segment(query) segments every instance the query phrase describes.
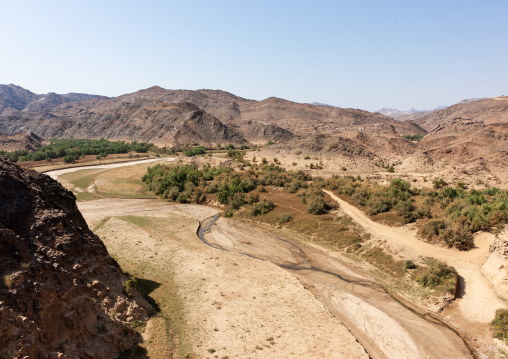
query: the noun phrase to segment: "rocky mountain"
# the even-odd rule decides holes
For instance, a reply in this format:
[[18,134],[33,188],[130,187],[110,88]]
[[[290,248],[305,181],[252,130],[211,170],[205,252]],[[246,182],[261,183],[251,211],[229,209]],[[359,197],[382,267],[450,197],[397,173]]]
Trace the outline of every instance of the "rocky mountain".
[[241,143],[263,144],[269,141],[285,141],[304,136],[322,134],[334,135],[346,131],[352,131],[355,126],[358,130],[380,124],[394,127],[399,134],[426,134],[425,130],[412,123],[402,123],[385,116],[355,109],[346,109],[297,103],[273,97],[260,101],[245,99],[227,92],[218,90],[168,90],[155,86],[150,88],[113,98],[96,98],[81,102],[70,102],[64,95],[48,94],[30,103],[21,112],[12,110],[0,115],[0,131],[9,134],[25,131],[31,131],[43,137],[81,137],[149,141],[161,145],[173,145],[196,142],[204,144],[223,143]]
[[383,114],[387,116],[392,117],[399,121],[403,122],[408,121],[413,121],[417,119],[439,110],[446,108],[448,106],[438,106],[437,108],[430,110],[417,110],[413,107],[405,111],[401,111],[396,109],[386,108],[381,109],[375,112]]
[[486,124],[500,123],[504,123],[508,122],[508,96],[501,96],[472,102],[460,103],[432,113],[416,120],[415,122],[428,131],[432,131],[440,126],[460,118],[475,121],[480,121]]
[[[388,108],[384,108],[377,111],[376,112],[387,116],[392,117],[399,121],[415,121],[418,119],[447,108],[448,106],[439,106],[435,108],[430,110],[417,110],[413,107],[405,111],[401,111],[396,109]],[[466,99],[459,102],[456,104],[465,104],[474,102],[486,99],[484,98],[473,98],[469,99]]]
[[89,228],[77,208],[74,195],[48,176],[35,172],[27,172],[0,156],[0,273],[2,279],[0,283],[0,358],[111,358],[130,348],[140,340],[140,336],[129,323],[135,320],[145,320],[150,307],[137,291],[126,284],[126,277],[118,265],[109,255],[103,243]]
[[23,110],[29,103],[38,98],[38,95],[33,93],[30,91],[22,88],[22,87],[10,84],[11,85],[0,85],[0,115],[6,109]]
[[68,93],[66,94],[61,94],[61,96],[62,96],[70,101],[74,102],[78,102],[87,101],[97,98],[105,97],[104,96],[87,94],[83,93]]
[[40,137],[29,131],[28,132],[20,133],[11,136],[0,133],[0,150],[8,151],[23,150],[33,151],[34,150],[42,145],[43,139]]
[[47,112],[52,110],[63,103],[87,101],[92,99],[102,97],[97,95],[82,94],[78,93],[58,94],[51,92],[44,95],[39,95],[16,85],[11,84],[9,85],[0,85],[0,115],[6,110],[6,114],[10,114],[17,113],[17,111],[30,112]]

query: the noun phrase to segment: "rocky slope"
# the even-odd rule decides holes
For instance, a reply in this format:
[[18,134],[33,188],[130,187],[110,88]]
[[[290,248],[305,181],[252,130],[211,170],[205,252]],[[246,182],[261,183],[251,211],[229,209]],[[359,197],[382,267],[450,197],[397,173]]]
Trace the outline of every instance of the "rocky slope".
[[42,138],[29,131],[16,134],[11,136],[0,133],[0,150],[6,151],[25,150],[32,151],[41,146],[43,141]]
[[491,245],[488,257],[482,268],[483,272],[490,281],[495,289],[498,295],[506,299],[508,298],[508,226],[505,226],[504,230],[496,236],[496,241]]
[[[114,98],[98,98],[82,102],[69,102],[67,98],[54,94],[48,94],[29,104],[21,111],[7,108],[0,117],[0,130],[8,134],[30,130],[44,137],[87,137],[149,141],[163,145],[198,142],[205,144],[210,143],[250,143],[261,144],[270,141],[288,141],[300,136],[324,134],[332,135],[358,127],[357,131],[372,125],[393,126],[399,134],[427,133],[422,128],[410,122],[401,122],[382,115],[359,110],[296,103],[273,97],[260,101],[248,100],[220,90],[168,90],[156,86]],[[179,106],[188,112],[174,110]],[[201,110],[199,114],[189,112]],[[189,104],[196,106],[190,109]],[[199,117],[200,121],[193,121]]]
[[18,110],[23,110],[27,105],[38,97],[38,95],[33,93],[30,91],[22,88],[22,87],[10,84],[11,85],[0,85],[0,115],[5,109]]
[[39,95],[16,85],[11,84],[9,85],[0,85],[0,115],[5,111],[4,115],[15,114],[19,111],[28,112],[47,112],[52,110],[62,104],[70,102],[80,102],[102,97],[98,95],[83,94],[79,93],[58,94],[51,92],[44,95]]
[[148,303],[141,298],[135,289],[125,288],[126,277],[117,264],[109,255],[101,240],[91,232],[76,206],[74,195],[46,175],[25,171],[0,156],[0,358],[84,358],[110,358],[131,347],[140,340],[140,336],[128,322],[147,319]]
[[486,123],[484,124],[503,123],[508,122],[508,96],[502,96],[500,97],[490,98],[466,103],[462,102],[418,119],[415,122],[429,132],[432,131],[438,127],[459,118],[478,122],[479,121]]

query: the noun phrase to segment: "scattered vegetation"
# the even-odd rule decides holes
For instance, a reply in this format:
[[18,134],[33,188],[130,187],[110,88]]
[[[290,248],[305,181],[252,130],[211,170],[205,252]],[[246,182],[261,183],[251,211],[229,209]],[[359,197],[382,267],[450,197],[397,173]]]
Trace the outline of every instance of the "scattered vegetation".
[[456,269],[432,258],[426,258],[425,265],[417,268],[416,267],[412,277],[419,283],[425,287],[437,290],[444,293],[448,293],[454,295],[456,287],[458,276]]
[[188,157],[192,157],[198,155],[206,154],[206,148],[203,146],[197,146],[183,151],[183,154]]
[[420,134],[415,134],[411,135],[407,134],[408,135],[404,135],[403,137],[411,141],[415,141],[418,142],[422,140],[424,136]]
[[403,224],[418,221],[419,235],[430,242],[440,241],[445,243],[449,246],[464,250],[471,249],[474,244],[472,234],[476,232],[508,221],[508,191],[493,187],[480,190],[467,190],[463,186],[451,187],[442,179],[433,180],[434,190],[425,189],[419,190],[411,187],[410,183],[397,178],[391,180],[389,185],[381,186],[374,182],[351,176],[333,176],[327,181],[326,185],[350,202],[361,208],[374,219],[395,223]]
[[81,156],[88,155],[96,155],[100,157],[105,157],[109,154],[116,154],[127,153],[130,151],[134,151],[138,153],[145,153],[151,148],[156,149],[154,145],[150,143],[139,142],[110,141],[103,139],[97,140],[68,138],[70,139],[51,139],[49,145],[39,147],[35,151],[31,152],[24,150],[20,150],[8,152],[4,151],[0,151],[1,155],[15,162],[32,161],[40,161],[44,160],[49,161],[56,158],[64,158],[65,163],[70,163],[78,160]]

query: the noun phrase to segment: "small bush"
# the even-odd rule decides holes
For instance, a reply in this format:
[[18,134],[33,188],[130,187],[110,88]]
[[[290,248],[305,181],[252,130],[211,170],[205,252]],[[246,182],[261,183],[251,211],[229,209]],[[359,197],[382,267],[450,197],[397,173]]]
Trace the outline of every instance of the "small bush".
[[508,310],[506,309],[497,309],[495,318],[490,325],[494,326],[494,337],[505,341],[508,345]]
[[279,225],[280,224],[286,223],[290,221],[292,217],[288,214],[284,214],[280,217],[279,221]]
[[254,204],[251,210],[251,215],[256,216],[268,213],[269,212],[274,208],[274,203],[271,201],[265,198],[264,198],[259,202],[255,204]]
[[312,196],[309,203],[307,210],[308,213],[318,215],[325,213],[326,209],[326,205],[324,199],[320,196]]
[[427,259],[427,266],[419,268],[415,273],[416,281],[426,287],[443,290],[449,293],[454,293],[458,276],[456,269],[434,259]]
[[137,280],[135,277],[131,276],[128,279],[123,282],[122,286],[124,293],[130,297],[133,295],[133,292],[137,285]]

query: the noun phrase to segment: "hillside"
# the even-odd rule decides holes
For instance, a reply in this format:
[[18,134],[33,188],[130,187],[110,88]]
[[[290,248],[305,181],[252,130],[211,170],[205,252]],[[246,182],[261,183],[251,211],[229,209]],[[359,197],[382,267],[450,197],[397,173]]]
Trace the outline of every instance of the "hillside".
[[40,137],[29,131],[27,132],[22,132],[11,136],[0,133],[0,150],[8,151],[23,150],[33,151],[34,150],[42,145],[43,139]]
[[85,101],[101,97],[98,95],[83,94],[79,93],[57,94],[52,92],[44,95],[39,95],[16,85],[11,84],[9,85],[0,85],[0,115],[5,114],[3,115],[15,114],[19,111],[28,112],[48,112],[65,103]]
[[486,124],[500,123],[504,123],[508,122],[508,96],[500,96],[502,97],[497,97],[480,100],[472,102],[462,102],[439,111],[434,112],[416,120],[414,122],[430,132],[442,125],[453,121],[458,118],[476,121],[480,121]]
[[[261,101],[249,100],[221,90],[168,90],[156,86],[114,98],[78,96],[58,95],[53,93],[36,97],[27,103],[23,102],[17,107],[6,108],[0,118],[0,131],[11,134],[29,130],[44,138],[59,137],[104,138],[153,142],[160,145],[174,145],[197,142],[204,144],[225,143],[243,144],[249,142],[253,144],[264,144],[268,142],[283,142],[303,136],[323,134],[332,135],[350,131],[371,132],[379,125],[392,126],[398,134],[426,134],[425,130],[410,122],[403,123],[382,115],[355,109],[346,109],[297,103],[273,97]],[[89,99],[85,101],[72,102],[69,97],[80,100]]]
[[0,272],[2,279],[0,286],[0,358],[66,358],[77,357],[110,358],[131,347],[142,339],[129,323],[135,320],[146,320],[150,307],[134,288],[125,285],[127,278],[118,265],[110,256],[102,241],[89,228],[76,206],[74,195],[48,176],[34,172],[27,172],[0,156],[0,180],[1,186],[0,217]]

